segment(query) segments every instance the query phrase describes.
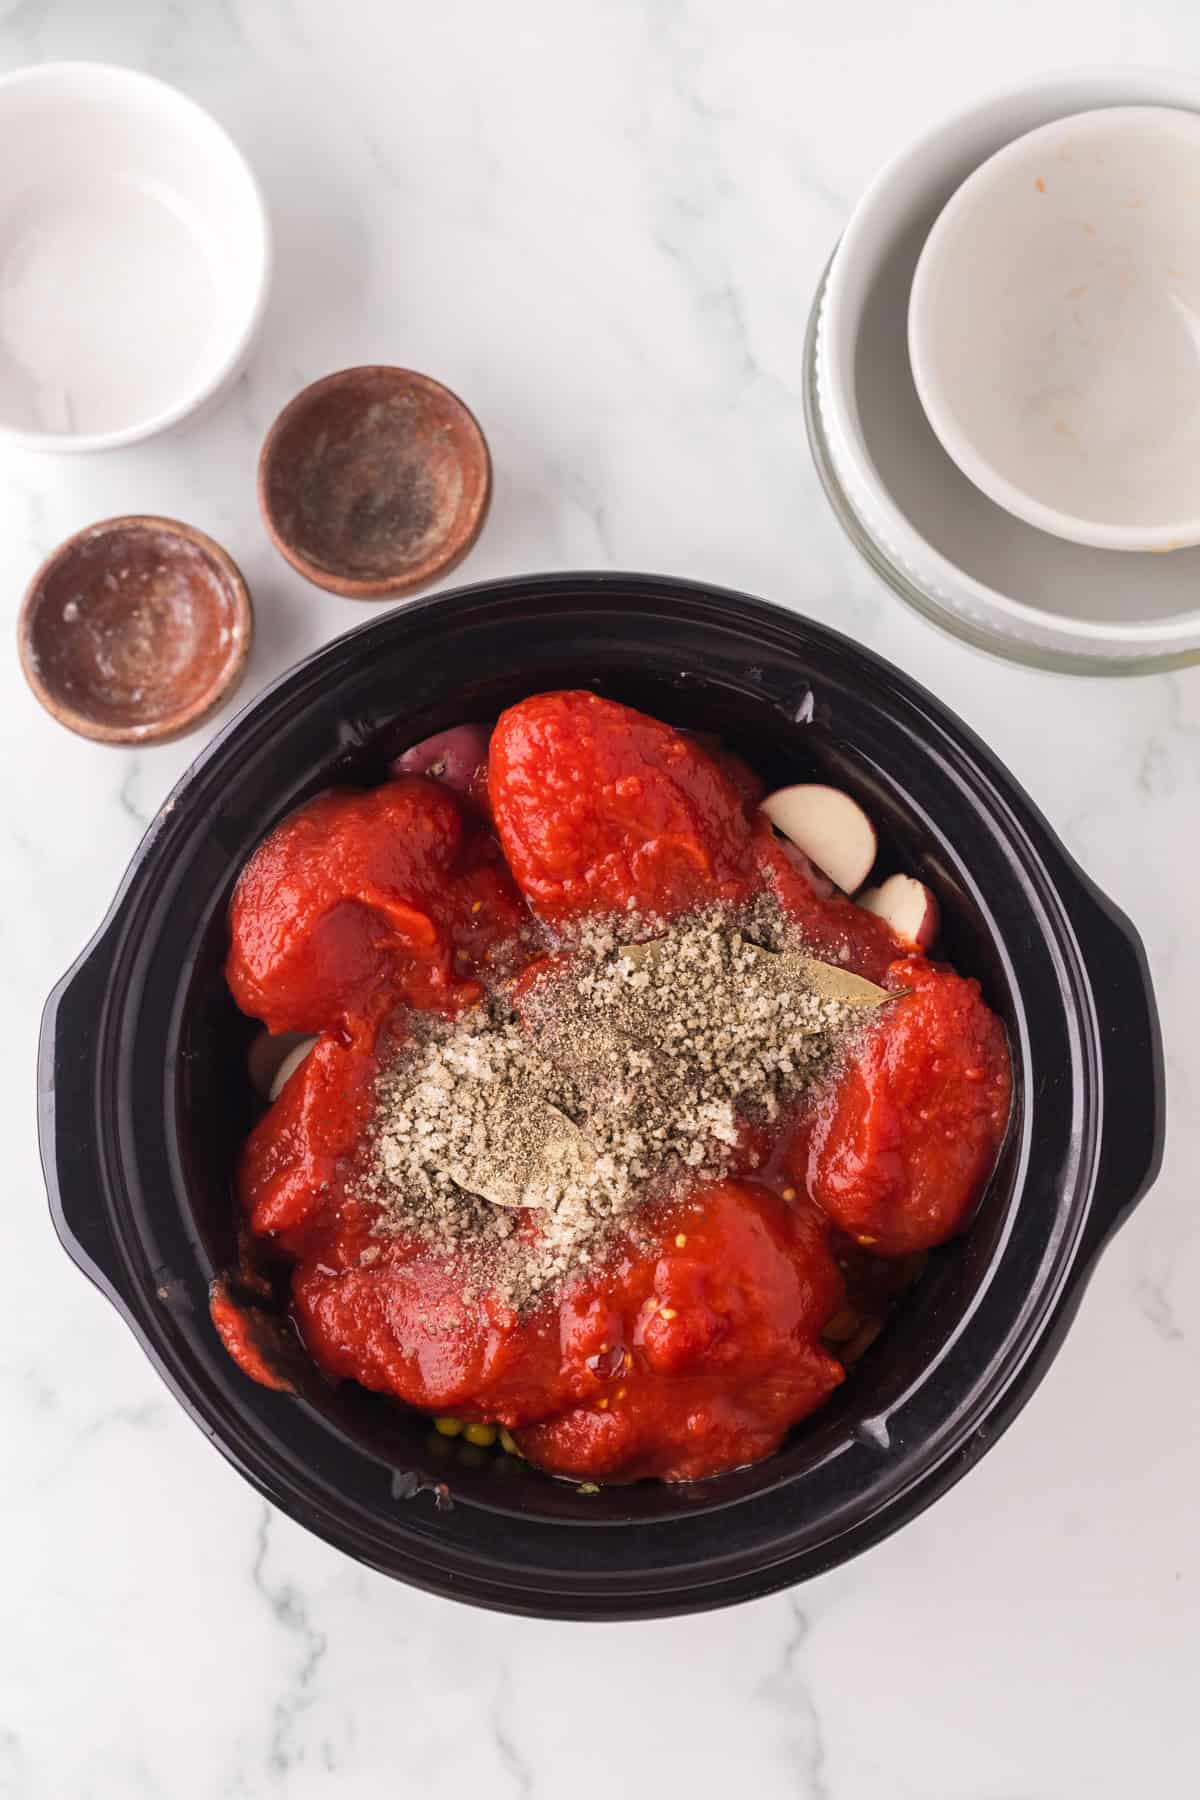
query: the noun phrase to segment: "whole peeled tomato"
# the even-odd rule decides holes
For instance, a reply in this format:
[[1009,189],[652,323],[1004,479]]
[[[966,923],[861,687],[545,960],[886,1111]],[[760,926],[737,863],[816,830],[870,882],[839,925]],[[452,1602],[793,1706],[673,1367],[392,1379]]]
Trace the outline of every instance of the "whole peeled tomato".
[[238,881],[230,908],[231,945],[225,973],[240,1009],[262,1020],[271,1032],[319,1033],[374,1014],[382,1003],[442,1008],[474,995],[472,972],[494,944],[510,939],[526,915],[507,871],[495,856],[494,842],[456,795],[425,780],[404,777],[369,792],[334,790],[317,797],[286,818],[257,849]]
[[577,1404],[517,1432],[523,1452],[553,1473],[602,1480],[694,1480],[768,1455],[788,1428],[821,1404],[844,1377],[841,1367],[820,1342],[821,1331],[844,1300],[844,1285],[830,1247],[828,1223],[806,1203],[793,1206],[755,1182],[722,1181],[697,1190],[675,1214],[660,1219],[661,1245],[613,1260],[609,1268],[575,1283],[561,1303],[558,1337],[566,1364],[577,1371]]
[[258,1235],[294,1232],[325,1208],[339,1205],[339,1173],[351,1156],[371,1116],[378,1065],[374,1032],[363,1028],[348,1044],[324,1035],[246,1141],[239,1164],[237,1190],[253,1231]]
[[588,692],[568,691],[537,695],[507,710],[498,721],[490,745],[489,786],[494,820],[510,867],[533,909],[551,923],[630,910],[669,917],[707,903],[744,900],[757,886],[748,798],[698,742],[633,709]]
[[965,1224],[993,1167],[1009,1115],[1012,1073],[1003,1025],[982,1000],[978,983],[918,957],[895,962],[885,978],[887,987],[907,994],[881,1007],[826,1099],[796,1135],[786,1158],[796,1180],[834,1221],[861,1244],[887,1257],[928,1249],[950,1237]]

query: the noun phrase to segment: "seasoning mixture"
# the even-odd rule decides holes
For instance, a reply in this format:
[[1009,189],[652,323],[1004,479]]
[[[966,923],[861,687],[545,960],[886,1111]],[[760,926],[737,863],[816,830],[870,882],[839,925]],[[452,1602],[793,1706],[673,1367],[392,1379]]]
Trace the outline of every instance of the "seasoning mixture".
[[[252,857],[233,896],[228,980],[236,1001],[274,1031],[319,1034],[246,1144],[238,1186],[252,1240],[290,1263],[293,1322],[320,1368],[442,1416],[440,1428],[504,1441],[550,1471],[582,1480],[694,1479],[758,1459],[829,1395],[924,1251],[963,1225],[987,1178],[1007,1119],[1010,1079],[1004,1032],[977,989],[819,879],[758,808],[763,785],[735,756],[591,693],[539,694],[506,711],[466,766],[444,755],[369,792],[326,793],[285,820]],[[226,1309],[216,1321],[234,1355],[240,1349]]]
[[[662,936],[627,945],[618,936],[647,923],[624,914],[615,927],[591,929],[569,955],[531,966],[515,1001],[501,994],[452,1023],[413,1019],[416,1038],[376,1085],[379,1103],[368,1137],[368,1173],[360,1188],[379,1206],[378,1234],[414,1232],[460,1262],[472,1283],[522,1307],[600,1254],[614,1223],[679,1191],[684,1183],[722,1178],[737,1159],[754,1166],[762,1155],[746,1145],[748,1130],[768,1126],[829,1068],[843,1039],[867,1007],[890,997],[869,985],[826,970],[846,991],[840,998],[819,990],[819,966],[795,952],[779,954],[714,918],[690,918],[662,927]],[[518,1233],[506,1209],[520,1207],[539,1213],[527,1231]]]

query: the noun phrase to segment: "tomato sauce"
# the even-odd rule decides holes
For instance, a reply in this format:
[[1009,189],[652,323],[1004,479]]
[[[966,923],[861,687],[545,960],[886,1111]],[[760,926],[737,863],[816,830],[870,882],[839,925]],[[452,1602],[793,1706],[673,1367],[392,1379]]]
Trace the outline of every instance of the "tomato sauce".
[[[372,791],[323,794],[284,821],[251,858],[231,902],[228,980],[237,1003],[272,1029],[319,1033],[319,1043],[248,1138],[238,1177],[248,1231],[292,1263],[293,1318],[321,1369],[432,1412],[506,1425],[532,1461],[579,1480],[696,1479],[764,1457],[837,1387],[865,1309],[910,1276],[917,1254],[962,1228],[988,1175],[1007,1120],[1011,1076],[1003,1031],[971,982],[901,946],[881,920],[815,884],[755,808],[761,786],[742,763],[646,716],[586,692],[535,695],[502,715],[491,737],[485,809],[426,778],[403,775]],[[471,1291],[454,1260],[411,1237],[377,1235],[373,1205],[355,1195],[355,1155],[371,1119],[375,1077],[396,1050],[404,1008],[452,1014],[545,953],[543,926],[558,928],[627,908],[665,918],[716,905],[732,906],[771,892],[817,954],[906,994],[881,1010],[819,1102],[767,1140],[750,1133],[760,1166],[686,1194],[533,1309],[519,1314],[497,1295]],[[218,1321],[232,1345],[236,1319]]]

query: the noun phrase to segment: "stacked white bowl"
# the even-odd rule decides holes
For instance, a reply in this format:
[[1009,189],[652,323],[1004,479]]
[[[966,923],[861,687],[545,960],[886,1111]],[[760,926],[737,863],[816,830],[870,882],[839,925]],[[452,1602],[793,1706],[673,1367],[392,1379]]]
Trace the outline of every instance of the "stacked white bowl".
[[897,592],[939,623],[990,650],[1046,666],[1114,673],[1200,660],[1200,229],[1200,80],[1165,72],[1089,70],[1050,77],[975,105],[929,132],[884,168],[858,205],[827,273],[808,333],[809,427],[817,464],[838,514],[868,559]]

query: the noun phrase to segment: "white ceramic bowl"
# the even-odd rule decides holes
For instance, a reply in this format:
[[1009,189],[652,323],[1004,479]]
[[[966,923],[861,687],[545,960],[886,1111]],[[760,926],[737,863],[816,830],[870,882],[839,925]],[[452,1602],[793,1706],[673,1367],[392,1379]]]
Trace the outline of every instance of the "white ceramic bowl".
[[235,374],[249,348],[262,313],[269,275],[270,233],[261,194],[248,166],[225,132],[193,101],[157,80],[129,69],[93,63],[40,64],[0,78],[0,439],[33,450],[81,451],[118,447],[164,429],[203,404]]
[[991,157],[963,183],[937,219],[918,262],[909,306],[909,349],[917,391],[937,436],[963,472],[994,500],[1031,524],[1079,543],[1120,550],[1175,550],[1200,538],[1200,114],[1164,107],[1125,107],[1082,113],[1029,132]]
[[1049,535],[1001,508],[960,472],[929,425],[914,384],[907,346],[907,314],[914,271],[931,227],[952,195],[979,165],[1009,142],[1046,123],[1101,107],[1159,105],[1200,112],[1200,79],[1167,71],[1092,69],[1050,76],[977,103],[932,129],[892,161],[871,184],[852,216],[814,309],[807,376],[810,433],[817,464],[838,514],[862,552],[894,590],[936,622],[989,650],[1040,666],[1111,674],[1200,660],[1200,549],[1120,557]]

